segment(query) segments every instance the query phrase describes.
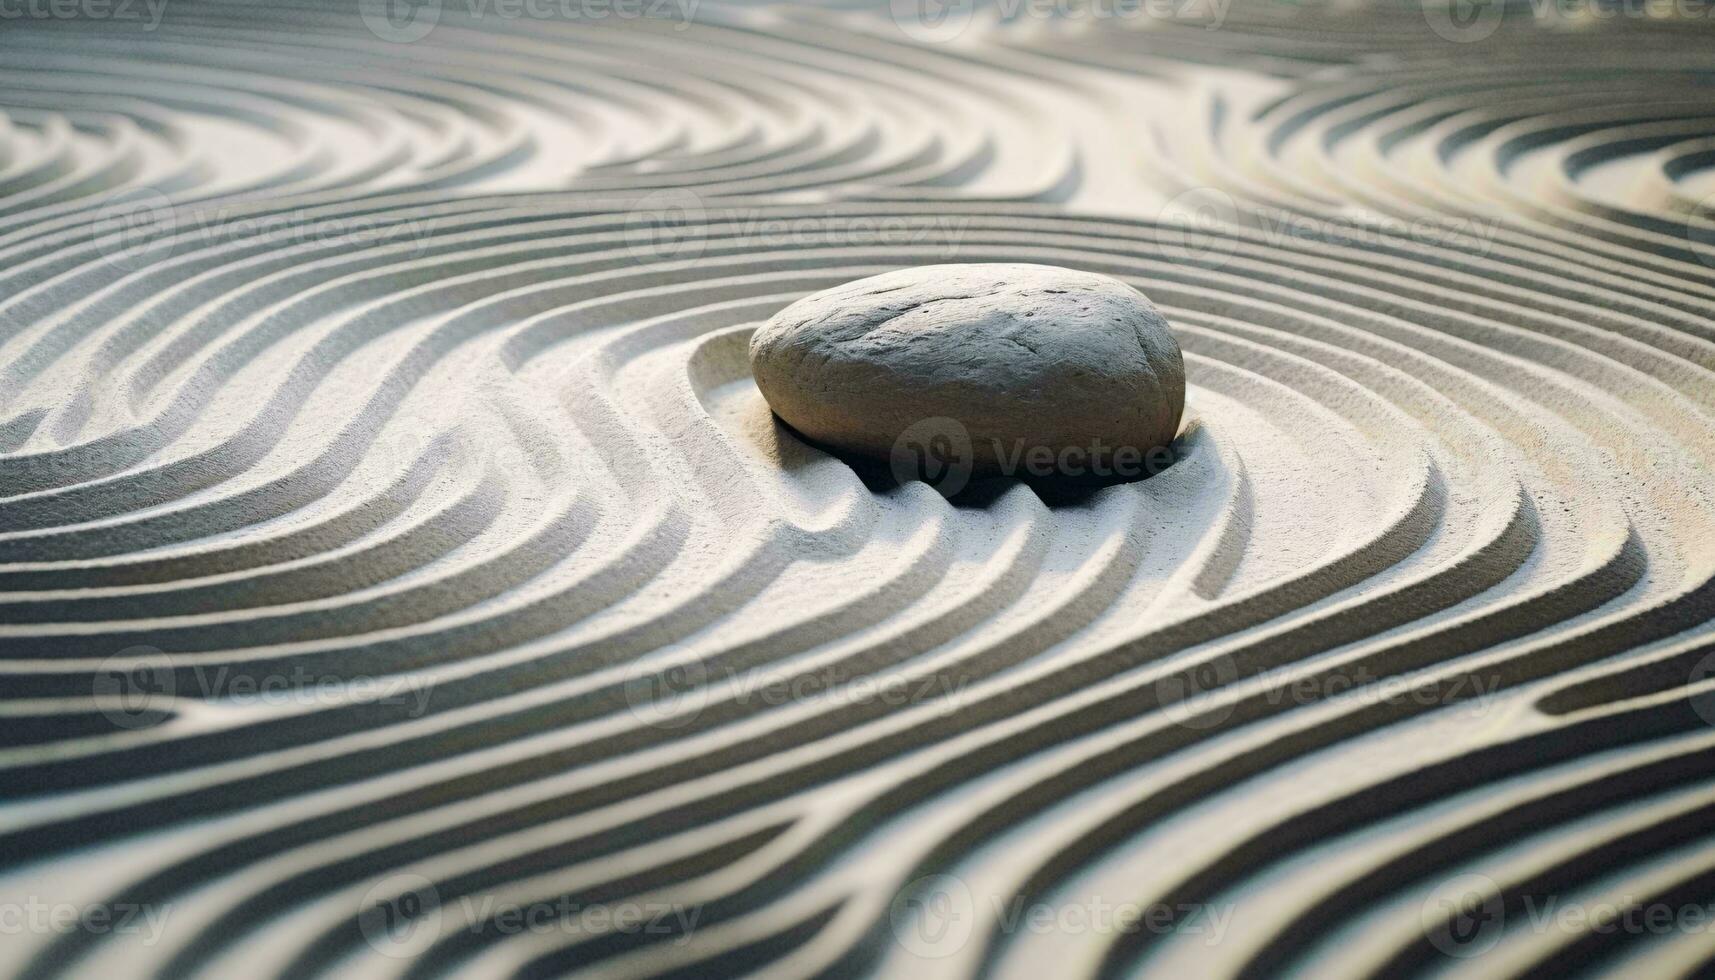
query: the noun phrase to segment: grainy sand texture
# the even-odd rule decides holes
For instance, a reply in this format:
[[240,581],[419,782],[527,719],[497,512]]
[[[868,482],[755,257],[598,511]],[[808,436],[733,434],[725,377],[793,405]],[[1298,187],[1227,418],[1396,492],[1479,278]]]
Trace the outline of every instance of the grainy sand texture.
[[[27,977],[1047,977],[1680,976],[1715,966],[1715,26],[1697,4],[1131,3],[603,3],[599,1],[1,3],[0,125],[0,975]],[[950,499],[923,482],[878,480],[778,425],[751,379],[753,329],[811,292],[905,267],[966,262],[1043,264],[1108,275],[1143,291],[1171,323],[1186,366],[1185,419],[1168,467],[1144,480],[1059,494],[1020,480],[986,481]]]

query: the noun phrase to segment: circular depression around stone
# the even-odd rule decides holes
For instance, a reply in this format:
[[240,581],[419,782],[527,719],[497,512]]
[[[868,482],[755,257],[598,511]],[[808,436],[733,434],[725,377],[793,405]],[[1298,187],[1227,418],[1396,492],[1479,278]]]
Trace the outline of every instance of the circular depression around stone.
[[758,386],[777,416],[806,437],[837,450],[894,462],[922,454],[933,480],[936,458],[969,472],[1021,476],[1139,476],[1145,459],[1157,456],[1176,436],[1183,408],[1185,376],[1181,352],[1164,318],[1138,290],[1107,276],[1035,264],[956,264],[912,268],[855,281],[800,299],[775,315],[750,340],[750,362]]

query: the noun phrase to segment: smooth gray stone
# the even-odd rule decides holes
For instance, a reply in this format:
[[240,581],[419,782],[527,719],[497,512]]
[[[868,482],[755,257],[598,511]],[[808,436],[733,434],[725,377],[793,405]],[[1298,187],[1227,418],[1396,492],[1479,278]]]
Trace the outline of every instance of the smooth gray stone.
[[1158,465],[1179,429],[1186,382],[1181,352],[1166,321],[1141,292],[1108,276],[1034,264],[955,264],[913,268],[858,280],[803,298],[780,311],[753,335],[748,353],[756,382],[775,413],[803,436],[842,451],[898,462],[922,452],[950,451],[974,472],[1029,476],[1106,476],[1135,477]]

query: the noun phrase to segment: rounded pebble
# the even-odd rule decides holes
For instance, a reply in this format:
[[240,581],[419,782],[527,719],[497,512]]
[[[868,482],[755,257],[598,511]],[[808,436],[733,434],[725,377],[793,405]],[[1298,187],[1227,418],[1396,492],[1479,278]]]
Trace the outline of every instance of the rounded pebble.
[[804,437],[833,449],[891,461],[899,477],[901,461],[921,460],[933,478],[944,463],[974,473],[1048,477],[1136,478],[1154,470],[1177,433],[1184,404],[1185,378],[1182,355],[1166,321],[1141,292],[1109,276],[1035,264],[958,264],[917,267],[858,280],[801,299],[779,312],[753,335],[748,352],[755,380],[774,413]]

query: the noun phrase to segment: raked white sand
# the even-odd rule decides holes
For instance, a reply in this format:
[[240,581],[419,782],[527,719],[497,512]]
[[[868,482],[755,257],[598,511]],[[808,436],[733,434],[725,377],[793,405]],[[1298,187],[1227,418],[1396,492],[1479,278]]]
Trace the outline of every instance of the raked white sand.
[[[1412,970],[1685,970],[1714,955],[1705,929],[1582,929],[1562,912],[1706,901],[1715,785],[1714,250],[1706,30],[1622,18],[1580,31],[1516,22],[1454,44],[1418,13],[1225,8],[1220,24],[974,18],[944,43],[901,28],[887,10],[700,5],[692,23],[511,18],[449,2],[421,40],[395,41],[349,6],[175,3],[153,31],[117,19],[11,23],[0,39],[0,830],[0,909],[72,908],[85,924],[21,928],[0,944],[0,971],[28,976],[916,975],[1393,975]],[[1144,482],[1062,497],[1008,482],[954,505],[921,484],[882,487],[776,425],[748,375],[750,330],[804,294],[896,268],[944,262],[1037,262],[1112,275],[1144,291],[1174,325],[1188,374],[1186,425],[1172,468]]]

